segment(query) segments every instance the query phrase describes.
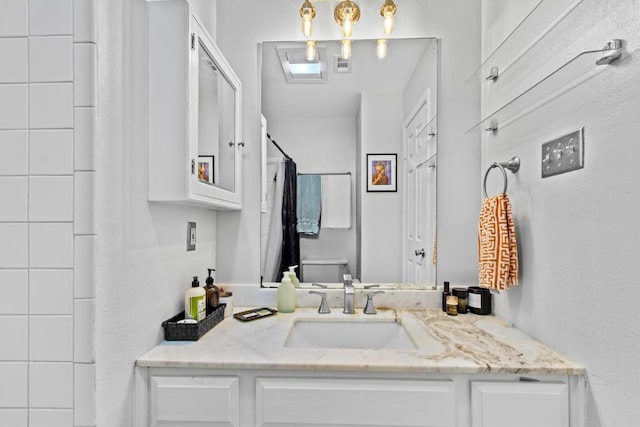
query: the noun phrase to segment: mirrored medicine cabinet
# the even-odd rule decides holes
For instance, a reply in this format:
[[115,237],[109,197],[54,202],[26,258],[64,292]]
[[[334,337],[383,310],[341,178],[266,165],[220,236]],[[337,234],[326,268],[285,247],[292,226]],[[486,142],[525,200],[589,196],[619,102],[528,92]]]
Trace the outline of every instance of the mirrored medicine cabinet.
[[241,209],[242,148],[241,83],[222,53],[185,0],[150,1],[149,6],[149,200],[198,205],[214,209]]

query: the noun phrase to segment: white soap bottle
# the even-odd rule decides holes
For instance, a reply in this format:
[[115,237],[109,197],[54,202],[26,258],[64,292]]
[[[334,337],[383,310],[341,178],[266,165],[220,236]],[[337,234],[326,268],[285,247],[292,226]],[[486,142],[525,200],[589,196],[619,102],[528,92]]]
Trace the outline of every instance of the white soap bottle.
[[199,286],[198,276],[193,276],[192,287],[186,290],[184,299],[185,319],[193,319],[197,321],[203,320],[206,316],[206,293],[205,289]]
[[300,284],[299,280],[296,276],[295,268],[299,267],[297,266],[299,265],[289,266],[289,277],[292,283],[295,288],[299,288]]
[[277,308],[280,313],[290,313],[295,311],[296,307],[295,287],[293,285],[288,272],[284,272],[282,280],[278,288],[277,297]]

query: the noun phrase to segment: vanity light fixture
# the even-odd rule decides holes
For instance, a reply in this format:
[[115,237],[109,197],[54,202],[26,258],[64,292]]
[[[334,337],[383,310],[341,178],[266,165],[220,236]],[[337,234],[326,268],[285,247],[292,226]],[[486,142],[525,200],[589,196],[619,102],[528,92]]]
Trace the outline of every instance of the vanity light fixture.
[[350,58],[351,56],[351,40],[349,39],[343,39],[341,43],[341,54],[342,58],[346,60]]
[[385,0],[383,4],[380,9],[380,14],[384,20],[384,33],[389,34],[393,31],[394,25],[394,16],[397,11],[397,7],[393,1],[394,0]]
[[[359,21],[361,12],[359,5],[352,0],[343,0],[338,2],[334,10],[334,18],[336,22],[342,29],[344,38],[352,37],[353,32],[353,26]],[[302,19],[302,31],[305,37],[310,37],[312,32],[312,21],[316,15],[316,11],[311,0],[305,0],[299,10],[299,14]],[[397,11],[397,7],[393,0],[385,0],[379,10],[384,22],[384,34],[389,34],[393,31],[394,25],[394,17]]]
[[378,39],[377,42],[376,54],[379,59],[383,59],[386,57],[387,51],[387,40],[385,39]]
[[305,0],[300,9],[299,13],[302,19],[302,30],[305,37],[311,36],[312,30],[312,20],[316,15],[316,11],[313,5],[310,0]]

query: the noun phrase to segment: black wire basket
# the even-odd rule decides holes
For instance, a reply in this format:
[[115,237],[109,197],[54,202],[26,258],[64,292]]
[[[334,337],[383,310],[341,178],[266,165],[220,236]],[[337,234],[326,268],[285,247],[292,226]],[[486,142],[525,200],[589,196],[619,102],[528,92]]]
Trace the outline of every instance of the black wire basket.
[[197,341],[203,335],[224,319],[224,315],[226,304],[222,303],[216,307],[207,307],[207,316],[202,320],[196,323],[177,323],[184,318],[184,311],[161,323],[164,329],[164,339],[167,341]]

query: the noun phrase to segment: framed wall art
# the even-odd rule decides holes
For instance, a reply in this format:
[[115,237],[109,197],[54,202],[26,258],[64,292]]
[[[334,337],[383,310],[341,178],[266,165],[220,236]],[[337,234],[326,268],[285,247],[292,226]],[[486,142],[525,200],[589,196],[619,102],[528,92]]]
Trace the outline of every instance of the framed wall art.
[[211,184],[215,184],[214,175],[214,155],[198,155],[198,167],[197,171],[199,180]]
[[397,192],[397,154],[367,154],[367,192]]

